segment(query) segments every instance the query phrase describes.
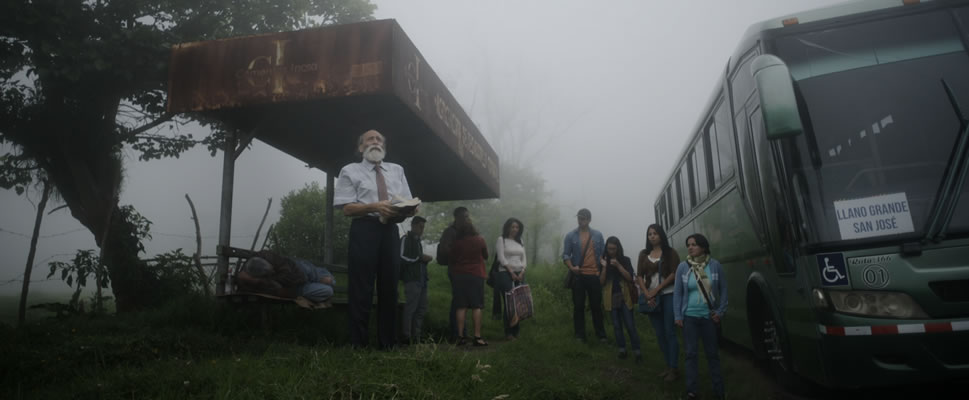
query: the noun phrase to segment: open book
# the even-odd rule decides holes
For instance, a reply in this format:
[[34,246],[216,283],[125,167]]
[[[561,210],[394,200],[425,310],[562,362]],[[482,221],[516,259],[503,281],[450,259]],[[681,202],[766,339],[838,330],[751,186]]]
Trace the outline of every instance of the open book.
[[391,203],[398,215],[394,217],[389,217],[380,216],[379,221],[384,224],[403,222],[406,218],[413,215],[417,207],[423,202],[418,198],[404,199],[394,195]]

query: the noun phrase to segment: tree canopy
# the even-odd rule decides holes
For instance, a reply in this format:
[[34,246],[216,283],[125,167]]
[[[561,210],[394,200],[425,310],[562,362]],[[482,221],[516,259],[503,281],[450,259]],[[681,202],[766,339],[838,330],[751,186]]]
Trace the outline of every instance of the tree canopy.
[[127,146],[139,151],[141,160],[174,157],[197,144],[206,144],[213,150],[220,144],[219,134],[198,139],[176,129],[187,120],[165,113],[168,62],[171,46],[177,43],[297,29],[332,23],[343,23],[370,19],[376,6],[365,0],[216,0],[203,2],[180,0],[13,0],[0,3],[0,142],[13,150],[0,158],[0,187],[23,189],[33,176],[23,171],[44,170],[75,218],[90,231],[104,252],[119,311],[137,309],[151,302],[153,279],[138,256],[141,245],[132,222],[119,209],[118,200],[124,176],[121,150]]
[[[321,265],[324,259],[324,241],[326,208],[333,206],[326,202],[325,189],[320,187],[318,183],[312,182],[301,189],[292,191],[281,199],[280,219],[274,226],[269,244],[271,249],[287,256],[303,258]],[[337,210],[334,214],[333,262],[337,264],[345,264],[347,259],[348,240],[350,220]]]

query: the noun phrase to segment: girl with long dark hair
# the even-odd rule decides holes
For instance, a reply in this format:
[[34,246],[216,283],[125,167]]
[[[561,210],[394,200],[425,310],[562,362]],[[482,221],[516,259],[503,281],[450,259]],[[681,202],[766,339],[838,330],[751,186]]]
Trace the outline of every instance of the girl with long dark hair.
[[606,310],[610,312],[614,327],[616,344],[618,348],[618,355],[620,359],[626,358],[627,354],[623,329],[624,325],[629,336],[636,363],[642,363],[640,344],[632,310],[636,293],[634,282],[634,274],[630,259],[624,255],[621,243],[617,237],[611,236],[605,241],[605,253],[600,262],[601,270],[599,275],[600,283],[603,287],[603,303]]
[[647,230],[646,248],[639,253],[637,272],[637,285],[651,306],[658,306],[657,311],[648,314],[657,338],[657,343],[663,355],[667,368],[659,375],[667,381],[672,381],[678,379],[678,344],[674,326],[673,292],[674,292],[675,271],[681,260],[677,252],[670,247],[667,235],[661,226],[657,224],[651,224]]
[[[497,240],[495,248],[499,266],[495,281],[497,291],[503,299],[506,292],[511,291],[514,287],[524,283],[524,277],[527,260],[525,249],[522,240],[524,226],[522,222],[516,218],[509,218],[504,224],[501,235]],[[520,331],[520,323],[509,327],[510,321],[508,315],[508,304],[504,303],[503,315],[504,331],[507,339],[512,340],[517,339]]]

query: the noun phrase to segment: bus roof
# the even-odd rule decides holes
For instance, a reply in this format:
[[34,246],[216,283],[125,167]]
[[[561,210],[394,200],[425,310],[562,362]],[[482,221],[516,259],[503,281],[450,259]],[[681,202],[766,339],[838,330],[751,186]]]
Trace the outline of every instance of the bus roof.
[[[821,8],[797,12],[773,18],[751,25],[744,34],[742,42],[746,42],[764,31],[784,27],[787,20],[799,24],[834,19],[840,17],[902,6],[906,3],[918,3],[918,0],[862,0],[860,1],[852,1]],[[923,0],[920,2],[926,2],[931,0]]]

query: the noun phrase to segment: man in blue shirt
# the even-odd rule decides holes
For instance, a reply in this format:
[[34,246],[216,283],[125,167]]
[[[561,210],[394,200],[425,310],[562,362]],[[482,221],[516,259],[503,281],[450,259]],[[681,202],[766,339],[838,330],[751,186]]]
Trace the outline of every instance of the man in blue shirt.
[[573,314],[575,337],[580,340],[585,340],[585,321],[584,314],[586,297],[588,297],[595,331],[600,342],[607,343],[603,321],[602,288],[599,278],[598,260],[602,257],[604,249],[604,239],[600,232],[589,227],[591,220],[591,213],[588,209],[584,208],[578,211],[577,216],[578,227],[567,234],[564,240],[562,257],[565,264],[574,276],[572,287],[572,295],[574,308]]

